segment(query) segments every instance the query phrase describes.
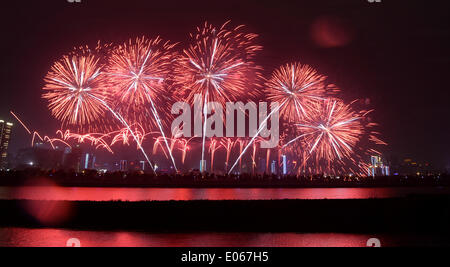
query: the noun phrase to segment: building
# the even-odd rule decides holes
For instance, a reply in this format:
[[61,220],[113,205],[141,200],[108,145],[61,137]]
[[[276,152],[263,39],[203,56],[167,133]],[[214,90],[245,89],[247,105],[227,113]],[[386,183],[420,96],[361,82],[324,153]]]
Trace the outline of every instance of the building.
[[82,152],[82,151],[79,145],[76,145],[76,146],[70,149],[71,148],[66,148],[64,152],[63,159],[63,169],[70,171],[73,171],[78,172],[81,170]]
[[127,172],[128,170],[128,161],[126,160],[121,160],[120,163],[120,171],[123,172]]
[[8,148],[11,137],[12,130],[13,124],[2,120],[0,120],[0,169],[4,169],[8,167]]
[[368,175],[373,177],[380,176],[390,176],[390,170],[389,166],[385,165],[383,162],[382,158],[379,156],[372,156],[371,159],[371,165],[369,166],[369,170]]
[[39,168],[43,170],[57,170],[61,168],[63,158],[64,150],[57,150],[46,148],[42,146],[36,146],[34,147],[20,149],[17,154],[16,159],[17,169]]
[[436,173],[440,173],[440,171],[436,169],[433,165],[428,162],[418,161],[414,159],[410,158],[406,158],[395,166],[393,170],[394,175],[419,175],[417,176],[436,174]]
[[282,157],[282,173],[283,175],[287,175],[288,173],[288,166],[287,157],[288,156],[284,155]]
[[257,170],[258,174],[264,174],[268,172],[268,170],[266,168],[266,158],[260,158],[258,159]]
[[96,169],[95,167],[96,159],[95,155],[90,153],[85,153],[81,158],[81,169],[84,170],[92,170]]
[[273,160],[271,166],[271,174],[277,174],[277,161]]
[[202,173],[207,171],[207,161],[205,160],[201,160],[200,163],[200,172],[202,172]]

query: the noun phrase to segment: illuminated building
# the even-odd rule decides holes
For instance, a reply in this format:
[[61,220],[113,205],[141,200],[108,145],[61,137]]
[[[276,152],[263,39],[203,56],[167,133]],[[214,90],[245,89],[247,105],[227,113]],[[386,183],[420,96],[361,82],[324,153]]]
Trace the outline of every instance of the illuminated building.
[[286,154],[285,156],[284,154],[282,157],[282,162],[283,166],[282,164],[283,171],[282,169],[283,175],[287,175],[288,173],[287,158]]
[[381,157],[379,156],[372,156],[371,159],[371,164],[369,167],[368,175],[373,177],[378,176],[389,176],[390,174],[390,170],[389,166],[385,165],[383,162]]
[[277,163],[276,161],[272,161],[271,168],[271,174],[277,174]]
[[8,164],[7,160],[8,154],[7,152],[11,136],[11,135],[13,124],[2,120],[0,120],[0,169],[4,169],[7,168],[7,164]]
[[120,171],[123,172],[127,172],[128,170],[128,161],[126,160],[121,160],[120,163]]
[[82,169],[87,170],[94,170],[95,168],[96,157],[93,154],[87,153],[81,158],[82,162],[81,163]]
[[204,161],[200,161],[200,172],[206,172],[207,162],[206,160],[202,160]]

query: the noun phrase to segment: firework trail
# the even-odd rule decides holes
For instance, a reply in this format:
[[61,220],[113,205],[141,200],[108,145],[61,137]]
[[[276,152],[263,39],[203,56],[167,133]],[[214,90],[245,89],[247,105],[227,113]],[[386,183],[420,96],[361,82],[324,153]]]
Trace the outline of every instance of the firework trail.
[[16,114],[12,111],[10,111],[10,114],[13,115],[13,116],[23,127],[31,136],[32,132],[29,129]]
[[[239,146],[239,150],[242,155],[243,151],[243,150],[245,146],[246,142],[246,140],[244,139],[239,138],[237,141],[237,143]],[[242,172],[242,156],[239,160],[239,172]]]
[[226,163],[225,161],[226,171],[228,172],[230,156],[233,149],[236,143],[232,138],[221,138],[221,146],[225,149],[226,153]]
[[36,131],[32,132],[18,116],[12,111],[10,111],[10,113],[22,126],[27,132],[28,134],[32,136],[31,141],[31,147],[34,147],[36,139],[36,138],[40,140],[45,143],[46,142],[48,142],[55,151],[56,148],[53,142],[58,142],[62,143],[70,148],[73,148],[68,143],[61,139],[55,138],[50,138],[49,136],[45,136],[43,137]]
[[204,162],[205,156],[206,130],[206,121],[209,102],[216,102],[220,103],[224,106],[226,102],[234,102],[245,97],[254,96],[256,91],[252,87],[257,87],[260,76],[260,69],[254,62],[255,54],[263,48],[255,44],[257,34],[245,33],[242,26],[230,29],[228,21],[222,27],[217,28],[207,23],[201,28],[197,28],[197,32],[191,35],[192,44],[183,53],[177,61],[177,71],[176,79],[181,88],[179,94],[192,103],[195,101],[195,95],[201,95],[204,121],[203,129],[202,162]]
[[283,100],[285,101],[279,105],[277,105],[279,104],[272,106],[272,110],[270,114],[262,121],[258,130],[254,137],[253,137],[245,148],[245,149],[242,150],[238,158],[232,167],[229,171],[229,174],[231,174],[233,170],[236,166],[241,160],[243,156],[246,152],[253,144],[258,138],[261,133],[267,125],[267,123],[270,117],[277,112],[279,112],[280,108],[282,108],[287,102],[287,100]]
[[269,173],[270,158],[271,156],[271,149],[267,149],[266,156],[266,172]]
[[215,155],[216,151],[220,149],[219,143],[218,140],[214,139],[211,139],[210,145],[211,163],[211,173],[214,173],[214,163]]
[[94,95],[93,97],[102,103],[112,114],[116,119],[124,125],[133,137],[136,143],[138,144],[139,148],[143,154],[149,164],[155,173],[156,173],[156,170],[150,160],[147,154],[141,145],[141,144],[138,137],[136,136],[132,130],[129,125],[121,115],[115,112],[112,108],[107,105],[107,103],[100,99],[97,99]]
[[195,138],[197,138],[197,136],[187,139],[188,138],[180,138],[183,136],[183,132],[179,129],[178,128],[178,132],[174,133],[173,140],[175,144],[178,143],[182,144],[181,145],[181,148],[178,149],[182,152],[182,156],[181,160],[183,165],[184,165],[187,154],[187,153],[190,149],[189,143]]
[[[58,142],[62,143],[71,149],[72,147],[68,142],[71,140],[76,140],[80,144],[84,143],[88,141],[97,149],[102,148],[106,149],[109,153],[114,153],[111,147],[118,142],[122,141],[124,145],[130,143],[129,139],[132,138],[129,130],[126,128],[108,133],[105,134],[101,133],[95,133],[81,134],[73,133],[69,130],[64,131],[59,129],[55,134],[61,138],[52,138],[48,136],[43,137],[40,133],[36,131],[32,132],[26,124],[12,111],[10,112],[14,117],[32,137],[31,142],[31,146],[34,147],[36,139],[42,142],[47,142],[51,145],[52,149],[56,149],[54,143]],[[140,144],[142,144],[144,140],[148,135],[155,134],[155,132],[149,133],[145,133],[142,126],[138,125],[131,126],[137,128],[135,131]],[[112,137],[111,143],[108,143],[107,138]],[[138,130],[140,127],[141,131]]]
[[190,149],[189,143],[194,139],[192,138],[188,139],[175,139],[181,144],[181,148],[178,149],[182,152],[182,156],[181,160],[183,165],[185,164],[185,160],[187,155],[187,153]]
[[[378,145],[384,145],[386,144],[377,137],[377,133],[371,130],[376,124],[370,123],[366,123],[366,118],[369,112],[363,111],[358,112],[353,110],[352,104],[347,105],[337,100],[328,100],[323,102],[318,110],[314,112],[303,122],[296,125],[300,135],[283,146],[285,148],[297,142],[301,145],[302,149],[306,152],[303,158],[303,166],[311,159],[314,162],[310,163],[315,166],[316,172],[322,172],[337,173],[341,171],[349,170],[354,172],[361,171],[364,167],[360,153],[364,153],[365,149],[360,147],[361,141],[366,137],[372,142]],[[373,148],[370,152],[376,152]],[[337,166],[334,170],[332,166]]]
[[285,65],[274,71],[271,78],[265,83],[265,89],[268,99],[271,101],[280,103],[287,100],[286,105],[280,108],[280,114],[286,121],[293,122],[299,122],[317,108],[317,105],[324,100],[330,95],[338,92],[337,87],[331,84],[326,83],[327,77],[320,74],[314,69],[307,65],[303,65],[299,63],[294,63]]
[[[132,133],[127,129],[129,128],[124,128],[117,131],[114,131],[104,135],[105,137],[109,137],[112,136],[111,146],[112,146],[120,142],[124,145],[130,145],[130,139],[133,139]],[[137,147],[142,146],[145,140],[148,136],[153,135],[159,134],[159,132],[151,132],[147,133],[142,125],[138,123],[136,123],[132,125],[131,124],[130,128],[135,129],[133,131],[138,140]]]
[[[160,137],[155,137],[154,140],[155,140],[153,148],[153,155],[156,155],[158,151],[158,147],[162,148],[161,149],[161,150],[166,158],[169,159],[170,156],[167,153],[165,147],[165,140],[169,140],[168,139],[162,136],[158,136]],[[169,146],[170,152],[174,151],[173,150],[173,146]],[[173,139],[169,139],[172,143],[173,143]]]
[[81,134],[71,133],[69,129],[64,132],[61,130],[57,130],[56,134],[61,136],[61,140],[63,140],[67,142],[71,140],[72,139],[76,140],[80,144],[84,143],[88,140],[91,144],[91,146],[93,146],[97,149],[103,148],[107,150],[109,152],[113,154],[115,154],[114,153],[107,141],[103,140],[106,135],[102,134],[97,134],[93,133],[89,134]]
[[[118,100],[115,104],[121,114],[126,114],[126,119],[141,123],[152,124],[158,128],[163,138],[174,167],[177,170],[176,164],[163,129],[164,123],[160,116],[161,112],[157,107],[167,107],[167,100],[165,97],[168,92],[168,85],[166,81],[168,80],[173,62],[175,58],[173,49],[175,45],[168,42],[163,42],[159,37],[152,40],[144,38],[138,38],[135,40],[130,40],[112,51],[106,72],[108,77],[108,83],[113,89],[114,98]],[[151,113],[147,114],[149,106]]]
[[[84,51],[79,54],[75,52],[69,56],[65,56],[54,64],[45,78],[45,82],[43,98],[49,100],[49,107],[53,115],[64,124],[79,125],[92,125],[100,118],[104,117],[106,112],[110,111],[115,118],[129,130],[135,140],[139,144],[139,141],[124,118],[110,107],[110,93],[106,89],[106,79],[102,72],[103,66],[100,62],[100,58],[91,54],[87,54],[87,56]],[[149,164],[153,167],[144,149],[139,145],[141,150]]]
[[255,171],[257,166],[256,159],[257,147],[258,141],[261,141],[259,140],[258,140],[253,143],[253,150],[251,160],[252,158],[252,174],[255,175]]

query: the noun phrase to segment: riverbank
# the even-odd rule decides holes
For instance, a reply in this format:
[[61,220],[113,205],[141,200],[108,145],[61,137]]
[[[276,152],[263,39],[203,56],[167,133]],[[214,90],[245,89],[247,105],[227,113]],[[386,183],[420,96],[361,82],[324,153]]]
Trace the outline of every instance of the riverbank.
[[150,174],[128,173],[116,173],[100,174],[96,172],[76,173],[50,173],[41,171],[29,172],[11,171],[13,172],[0,172],[0,186],[18,187],[19,186],[39,186],[56,185],[62,187],[93,187],[116,188],[365,188],[388,187],[450,187],[450,178],[448,175],[424,176],[401,176],[379,177],[325,177],[321,176],[307,177],[288,176],[282,177],[269,175],[255,176],[247,175],[233,176],[218,176],[206,174],[203,176],[197,173],[183,174],[161,174],[157,176]]
[[85,230],[124,230],[158,232],[268,232],[276,233],[289,232],[312,233],[434,233],[450,236],[450,195],[434,196],[422,196],[416,195],[403,198],[347,200],[283,200],[261,201],[182,201],[148,202],[100,202],[78,201],[45,201],[1,200],[0,205],[2,216],[0,227],[27,227],[31,228],[50,227]]

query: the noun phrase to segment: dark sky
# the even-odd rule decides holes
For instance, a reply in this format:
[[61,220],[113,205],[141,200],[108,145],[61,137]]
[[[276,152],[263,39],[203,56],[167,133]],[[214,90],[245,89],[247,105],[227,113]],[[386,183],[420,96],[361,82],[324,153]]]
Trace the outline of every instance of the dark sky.
[[[443,1],[382,0],[382,3],[370,3],[366,0],[324,0],[268,1],[258,0],[186,1],[84,0],[80,3],[69,3],[65,0],[47,1],[8,1],[2,4],[1,15],[1,79],[0,118],[10,118],[9,111],[14,109],[32,128],[51,134],[58,128],[58,123],[52,119],[41,96],[43,78],[53,63],[76,46],[96,43],[98,39],[107,42],[121,43],[129,38],[145,35],[151,37],[159,36],[182,44],[187,41],[188,34],[205,21],[221,24],[230,19],[236,24],[245,24],[254,32],[260,34],[260,42],[264,49],[258,60],[268,75],[281,64],[297,61],[311,65],[326,75],[343,90],[343,99],[348,101],[360,98],[370,99],[371,107],[376,110],[372,118],[381,124],[380,129],[389,146],[386,150],[387,156],[411,157],[420,161],[428,161],[439,167],[450,165],[449,117],[450,113],[448,76],[449,66],[449,39],[450,11]],[[331,25],[337,36],[348,32],[350,37],[342,46],[328,48],[320,45],[311,38],[311,28],[317,20],[326,17],[338,22]],[[18,125],[12,143],[12,152],[27,145],[29,137]]]

